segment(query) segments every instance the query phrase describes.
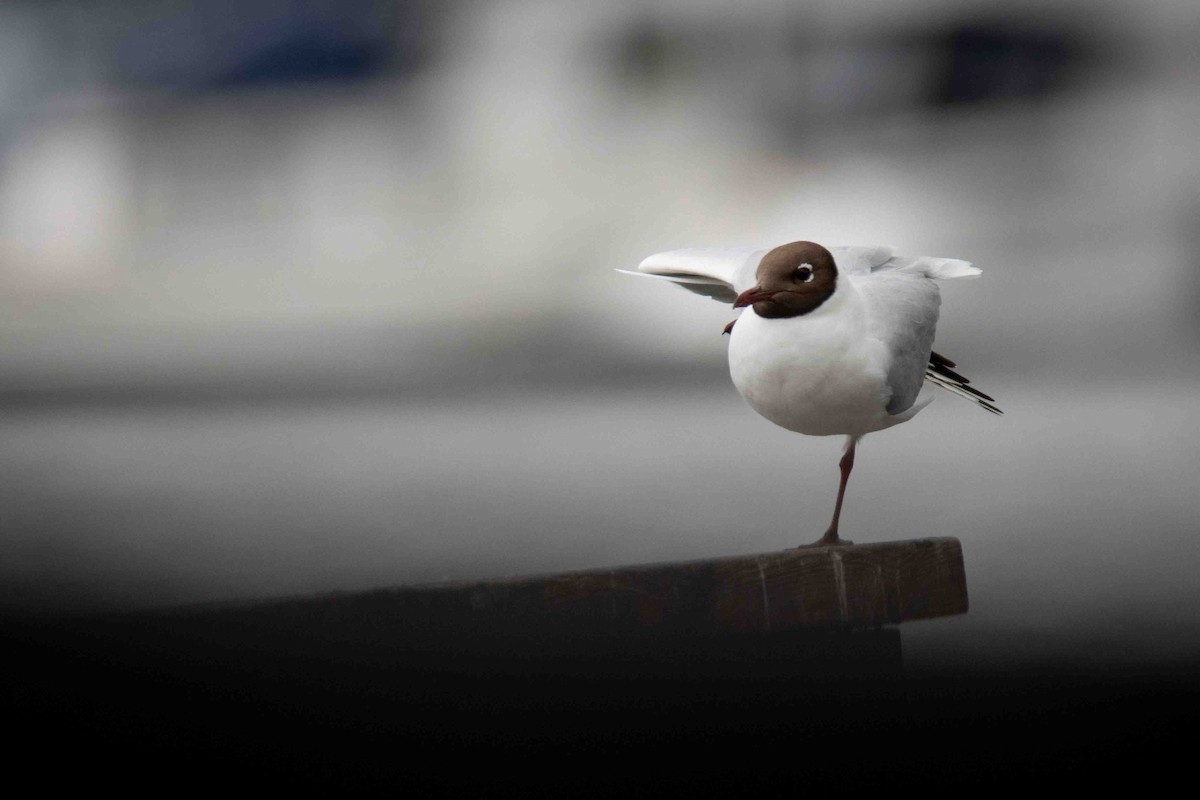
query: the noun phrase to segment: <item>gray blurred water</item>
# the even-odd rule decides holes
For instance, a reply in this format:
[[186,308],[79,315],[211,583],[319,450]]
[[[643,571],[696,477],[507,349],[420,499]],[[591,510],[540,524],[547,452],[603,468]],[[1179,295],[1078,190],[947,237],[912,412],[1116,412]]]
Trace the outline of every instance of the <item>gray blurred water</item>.
[[[715,382],[683,392],[659,384],[613,391],[494,392],[409,404],[388,401],[200,407],[35,409],[5,414],[0,469],[7,477],[0,500],[4,557],[0,562],[0,601],[8,610],[74,612],[359,589],[450,579],[471,579],[778,550],[819,537],[831,511],[840,441],[789,434],[758,418],[727,385]],[[1098,663],[1195,655],[1200,647],[1200,586],[1197,582],[1200,436],[1192,423],[1196,382],[1100,384],[1087,391],[1010,379],[988,387],[1004,398],[1005,418],[995,418],[947,394],[907,425],[866,438],[853,476],[843,525],[857,542],[953,535],[963,542],[972,610],[963,618],[905,626],[906,658],[1005,663],[1014,659],[1083,659]],[[1129,425],[1131,415],[1153,424]]]

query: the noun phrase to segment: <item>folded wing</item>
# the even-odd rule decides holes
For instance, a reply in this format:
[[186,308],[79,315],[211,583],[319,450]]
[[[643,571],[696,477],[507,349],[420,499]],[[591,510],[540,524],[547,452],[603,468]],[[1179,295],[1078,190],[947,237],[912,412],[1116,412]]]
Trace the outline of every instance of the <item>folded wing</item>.
[[893,393],[887,408],[890,414],[901,414],[913,407],[924,383],[928,382],[975,403],[992,413],[1002,413],[992,403],[994,399],[967,385],[969,381],[951,369],[955,365],[932,351],[941,296],[934,281],[980,276],[981,270],[964,260],[921,256],[912,257],[895,255],[890,248],[860,248],[842,248],[849,252],[852,279],[867,305],[869,333],[884,345],[889,356],[888,383]]
[[866,310],[867,335],[878,343],[891,394],[887,407],[888,414],[896,415],[908,410],[916,401],[925,379],[925,370],[932,348],[939,313],[940,295],[935,282],[918,276],[885,272],[874,272],[866,275],[852,275],[850,279],[861,297]]

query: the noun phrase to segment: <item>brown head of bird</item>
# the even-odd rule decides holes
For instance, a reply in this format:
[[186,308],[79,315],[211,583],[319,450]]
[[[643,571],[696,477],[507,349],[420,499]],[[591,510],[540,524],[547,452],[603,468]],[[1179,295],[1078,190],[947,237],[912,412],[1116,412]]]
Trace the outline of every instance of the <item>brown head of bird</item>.
[[756,273],[757,285],[740,294],[734,304],[735,308],[751,306],[760,318],[789,318],[804,315],[820,307],[835,292],[838,273],[832,254],[821,245],[807,241],[799,241],[779,246],[768,252],[761,260]]

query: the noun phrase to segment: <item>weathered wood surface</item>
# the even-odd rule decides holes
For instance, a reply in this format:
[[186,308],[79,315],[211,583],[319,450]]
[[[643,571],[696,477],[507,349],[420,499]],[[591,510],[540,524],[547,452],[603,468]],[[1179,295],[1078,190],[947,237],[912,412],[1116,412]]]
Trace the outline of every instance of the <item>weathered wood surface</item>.
[[792,549],[774,553],[466,583],[437,584],[256,604],[238,609],[243,616],[268,617],[285,626],[289,617],[310,624],[314,615],[331,628],[370,626],[374,636],[416,639],[467,634],[475,636],[694,636],[862,628],[965,613],[968,603],[961,544],[951,537],[848,546]]

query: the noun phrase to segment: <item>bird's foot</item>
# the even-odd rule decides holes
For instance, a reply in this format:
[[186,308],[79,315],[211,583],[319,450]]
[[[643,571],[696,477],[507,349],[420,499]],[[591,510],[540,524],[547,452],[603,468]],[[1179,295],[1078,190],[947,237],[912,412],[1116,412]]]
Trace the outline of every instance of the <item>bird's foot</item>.
[[853,545],[853,541],[839,538],[836,532],[826,532],[821,539],[809,544],[804,545],[800,545],[798,549],[809,548],[833,546],[846,546]]
[[726,325],[723,330],[723,335],[729,335],[731,334],[736,323],[737,318]]

